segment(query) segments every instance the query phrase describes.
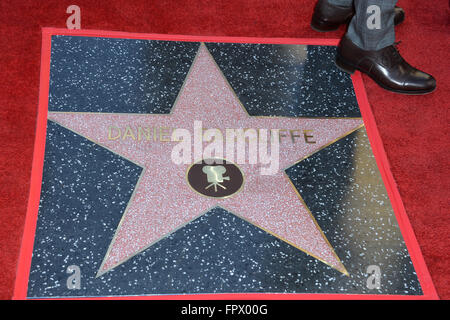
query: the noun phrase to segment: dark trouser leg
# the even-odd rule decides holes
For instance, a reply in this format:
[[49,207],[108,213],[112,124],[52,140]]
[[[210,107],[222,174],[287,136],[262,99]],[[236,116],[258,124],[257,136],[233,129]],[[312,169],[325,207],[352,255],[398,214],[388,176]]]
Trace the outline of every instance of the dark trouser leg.
[[[379,50],[385,47],[392,45],[395,41],[394,19],[395,13],[394,9],[397,2],[397,0],[354,0],[355,12],[356,12],[351,21],[346,36],[355,44],[359,47],[365,50]],[[339,0],[327,0],[330,1],[335,1],[340,2]]]
[[329,3],[334,5],[346,7],[349,7],[353,5],[353,0],[328,0]]
[[432,76],[413,67],[404,60],[394,44],[395,39],[394,22],[396,0],[353,0],[356,12],[351,21],[347,33],[341,41],[337,49],[336,65],[349,73],[358,70],[368,75],[383,88],[395,92],[409,94],[425,94],[433,91],[436,86],[436,81]]

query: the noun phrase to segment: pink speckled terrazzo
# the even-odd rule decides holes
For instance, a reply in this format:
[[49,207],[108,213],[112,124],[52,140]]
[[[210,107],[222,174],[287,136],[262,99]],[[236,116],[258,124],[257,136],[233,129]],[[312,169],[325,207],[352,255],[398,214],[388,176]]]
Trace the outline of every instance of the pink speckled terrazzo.
[[[283,170],[291,165],[361,126],[363,119],[329,119],[269,117],[252,117],[246,113],[204,45],[202,45],[171,113],[163,115],[153,114],[112,114],[49,112],[49,119],[103,146],[143,167],[142,174],[98,273],[100,275],[117,266],[215,206],[220,206],[311,255],[345,274],[345,269]],[[171,158],[172,149],[177,142],[168,141],[166,128],[183,128],[193,132],[194,121],[202,121],[203,128],[250,128],[298,130],[302,134],[293,141],[288,133],[280,140],[279,169],[276,175],[260,175],[260,165],[239,164],[245,180],[242,190],[228,198],[218,199],[205,197],[193,191],[188,184],[185,176],[190,164],[176,165]],[[315,143],[306,143],[303,137],[303,129],[308,131]],[[152,128],[139,136],[138,127]]]

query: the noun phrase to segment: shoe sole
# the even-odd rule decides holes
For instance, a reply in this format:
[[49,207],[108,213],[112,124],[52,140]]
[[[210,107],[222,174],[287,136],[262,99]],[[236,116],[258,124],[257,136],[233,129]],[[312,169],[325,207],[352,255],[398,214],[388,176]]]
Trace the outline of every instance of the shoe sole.
[[323,33],[328,32],[335,31],[339,29],[339,26],[335,28],[331,29],[320,29],[311,22],[311,24],[310,25],[313,30],[319,32]]
[[344,59],[338,54],[336,57],[335,63],[338,68],[343,71],[349,74],[353,74],[357,70],[368,75],[370,78],[382,88],[389,91],[401,94],[410,95],[423,95],[431,93],[435,91],[436,87],[431,90],[413,91],[412,91],[393,89],[379,82],[370,75],[366,73],[357,67],[350,63]]
[[311,21],[310,25],[312,29],[318,32],[327,32],[339,30],[340,24],[336,24],[334,25],[329,23],[317,18],[313,17]]

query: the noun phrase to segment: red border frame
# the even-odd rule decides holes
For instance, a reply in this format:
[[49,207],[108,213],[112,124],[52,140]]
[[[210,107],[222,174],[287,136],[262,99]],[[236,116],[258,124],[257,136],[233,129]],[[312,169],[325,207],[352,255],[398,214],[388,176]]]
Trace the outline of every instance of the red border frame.
[[[53,28],[42,28],[42,49],[39,100],[35,142],[32,165],[31,184],[24,230],[18,265],[13,299],[26,299],[28,283],[40,197],[46,136],[50,67],[51,35],[61,35],[160,40],[210,42],[259,43],[285,44],[328,45],[337,45],[340,39],[318,39],[270,38],[174,35],[134,33],[93,30],[73,30]],[[147,296],[131,297],[127,296],[113,297],[103,297],[75,298],[76,299],[103,300],[107,299],[124,300],[134,299],[139,300],[145,299],[162,300],[201,300],[205,299],[218,300],[238,299],[243,300],[295,300],[299,299],[320,300],[341,300],[345,299],[358,300],[406,300],[439,299],[408,218],[390,167],[366,94],[361,74],[357,71],[352,77],[355,92],[362,116],[377,164],[384,182],[402,234],[424,294],[418,296],[400,295],[346,294],[268,294],[264,293],[236,294],[206,294]],[[56,298],[60,300],[72,298]]]

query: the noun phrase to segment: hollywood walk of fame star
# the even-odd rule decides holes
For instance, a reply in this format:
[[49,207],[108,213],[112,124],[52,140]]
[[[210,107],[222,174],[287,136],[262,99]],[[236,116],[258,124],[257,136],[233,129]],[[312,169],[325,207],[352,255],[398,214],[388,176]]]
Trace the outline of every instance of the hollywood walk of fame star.
[[286,139],[280,141],[280,168],[287,168],[304,158],[358,129],[363,125],[362,118],[301,118],[249,116],[234,93],[206,47],[202,43],[170,114],[124,114],[60,112],[49,112],[49,119],[130,160],[143,168],[141,175],[98,272],[97,277],[109,271],[216,206],[219,206],[303,251],[344,274],[348,273],[283,169],[274,175],[261,175],[256,165],[238,164],[245,178],[241,191],[229,197],[218,199],[202,196],[191,188],[185,179],[189,164],[174,164],[171,159],[171,152],[176,142],[150,142],[143,139],[111,139],[108,135],[108,127],[124,128],[129,127],[157,127],[192,128],[194,121],[201,120],[205,127],[212,128],[302,128],[313,130],[315,143],[293,143]]

